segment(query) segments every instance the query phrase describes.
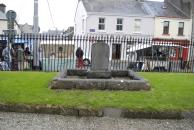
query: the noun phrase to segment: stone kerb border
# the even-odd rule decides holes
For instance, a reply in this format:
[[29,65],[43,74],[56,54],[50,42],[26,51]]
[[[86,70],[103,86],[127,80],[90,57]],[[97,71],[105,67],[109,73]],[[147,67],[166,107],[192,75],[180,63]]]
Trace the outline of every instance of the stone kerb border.
[[[79,78],[66,78],[69,76],[75,76],[86,77],[87,73],[87,71],[85,70],[63,70],[51,81],[50,86],[51,89],[81,89],[86,90],[90,89],[103,90],[116,90],[135,91],[146,90],[150,90],[150,86],[149,82],[140,77],[134,72],[132,70],[122,71],[111,71],[112,75],[113,78],[116,77],[123,77],[123,79],[95,79]],[[130,79],[125,79],[128,78]]]
[[62,106],[42,105],[35,105],[15,104],[0,104],[0,111],[3,112],[14,112],[27,113],[46,114],[53,114],[67,116],[87,117],[105,117],[124,118],[133,118],[152,119],[194,119],[194,111],[175,111],[171,110],[157,111],[131,110],[124,109],[110,108],[104,108],[97,110],[90,109],[74,108],[66,108]]

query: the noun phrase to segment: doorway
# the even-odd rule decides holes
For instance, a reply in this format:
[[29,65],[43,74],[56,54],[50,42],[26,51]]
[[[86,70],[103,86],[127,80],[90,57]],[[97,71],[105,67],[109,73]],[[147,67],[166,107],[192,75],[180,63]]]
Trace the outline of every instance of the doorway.
[[113,44],[112,47],[112,59],[115,60],[119,60],[121,57],[121,44]]

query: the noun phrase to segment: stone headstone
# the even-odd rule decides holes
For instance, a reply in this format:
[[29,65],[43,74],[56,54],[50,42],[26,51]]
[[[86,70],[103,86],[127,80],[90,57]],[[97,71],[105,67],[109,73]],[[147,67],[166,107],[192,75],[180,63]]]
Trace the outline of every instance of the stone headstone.
[[111,78],[111,73],[109,69],[109,56],[110,52],[109,45],[103,42],[98,42],[94,44],[93,43],[91,50],[92,54],[91,65],[91,70],[88,72],[87,77],[88,78]]
[[96,71],[108,71],[109,69],[109,54],[110,48],[109,50],[109,45],[103,42],[99,42],[92,45],[92,52],[90,53],[92,53],[91,57],[92,56],[91,70]]

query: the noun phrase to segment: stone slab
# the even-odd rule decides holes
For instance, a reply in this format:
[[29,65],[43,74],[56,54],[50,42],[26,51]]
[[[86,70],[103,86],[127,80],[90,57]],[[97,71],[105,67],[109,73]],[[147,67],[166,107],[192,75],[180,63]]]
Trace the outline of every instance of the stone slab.
[[109,45],[103,42],[96,42],[98,43],[94,43],[92,46],[91,51],[92,54],[91,55],[92,59],[91,57],[92,61],[91,59],[92,62],[91,63],[91,70],[94,71],[108,71],[109,69],[109,58],[110,52]]
[[128,70],[112,70],[111,73],[112,73],[112,77],[128,77]]
[[71,78],[73,79],[58,79],[58,81],[56,81],[56,80],[51,83],[51,89],[78,89],[89,90],[93,89],[98,90],[117,90],[132,91],[149,90],[150,90],[150,85],[145,81],[128,80],[122,79],[124,80],[112,79],[75,79]]
[[86,76],[87,74],[87,70],[71,69],[69,70],[68,68],[67,73],[67,75],[70,76]]
[[87,78],[90,79],[96,79],[94,78],[99,79],[110,79],[112,77],[112,73],[109,71],[89,71],[87,74]]

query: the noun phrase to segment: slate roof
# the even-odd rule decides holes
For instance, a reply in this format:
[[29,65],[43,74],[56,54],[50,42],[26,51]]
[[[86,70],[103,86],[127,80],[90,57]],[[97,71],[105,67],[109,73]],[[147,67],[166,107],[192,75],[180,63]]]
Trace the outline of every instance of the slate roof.
[[[87,12],[94,12],[112,14],[122,15],[133,16],[153,16],[164,17],[181,18],[188,18],[188,17],[178,10],[168,3],[160,2],[153,1],[149,1],[139,2],[135,0],[82,0],[85,8]],[[165,7],[167,8],[162,8]]]
[[150,12],[153,16],[164,17],[179,18],[188,18],[190,17],[186,17],[190,15],[188,14],[187,16],[177,9],[174,7],[169,3],[160,2],[152,1],[145,1],[144,3],[147,7],[148,5],[149,10],[149,14]]
[[97,12],[104,13],[115,14],[132,15],[148,15],[147,11],[144,9],[143,4],[134,0],[82,0],[87,12]]

